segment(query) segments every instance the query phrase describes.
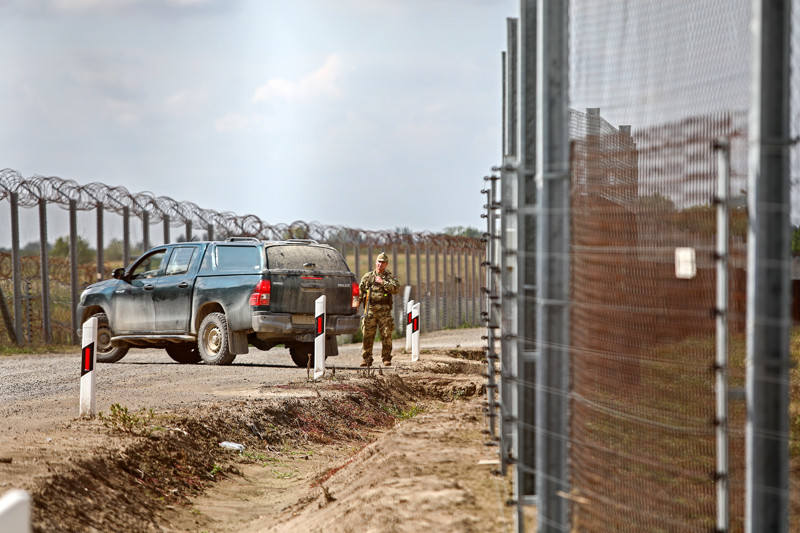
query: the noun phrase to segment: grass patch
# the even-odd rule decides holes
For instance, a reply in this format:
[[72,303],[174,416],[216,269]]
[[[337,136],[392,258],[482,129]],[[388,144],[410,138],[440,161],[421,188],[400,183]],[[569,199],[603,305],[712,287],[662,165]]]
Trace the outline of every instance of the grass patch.
[[404,420],[412,418],[420,413],[424,412],[424,408],[417,406],[419,405],[414,404],[407,409],[395,406],[383,406],[383,409],[389,414],[397,419]]
[[35,355],[42,354],[65,353],[74,352],[76,355],[80,353],[80,348],[74,345],[60,344],[54,345],[24,345],[20,346],[12,345],[0,345],[0,356],[6,356],[22,354],[28,354]]
[[110,405],[110,413],[107,417],[102,411],[98,413],[98,417],[108,429],[134,435],[141,435],[146,436],[151,434],[153,430],[162,429],[151,425],[155,415],[153,409],[142,408],[135,412],[131,412],[128,408],[117,403]]

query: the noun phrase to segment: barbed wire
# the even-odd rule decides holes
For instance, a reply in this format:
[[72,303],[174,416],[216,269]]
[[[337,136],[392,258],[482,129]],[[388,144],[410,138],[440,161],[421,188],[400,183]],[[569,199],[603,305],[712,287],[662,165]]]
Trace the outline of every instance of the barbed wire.
[[389,230],[379,230],[375,231],[313,222],[295,221],[290,223],[270,224],[252,214],[242,215],[202,208],[192,202],[178,201],[166,196],[157,196],[150,191],[132,192],[123,187],[94,182],[82,185],[73,180],[52,176],[35,175],[27,179],[17,171],[7,168],[0,171],[0,201],[10,199],[12,194],[16,194],[19,207],[31,208],[36,206],[43,200],[67,209],[74,200],[76,209],[84,211],[95,210],[101,205],[105,211],[123,215],[126,209],[132,215],[142,219],[146,212],[151,221],[167,221],[171,227],[180,227],[189,223],[205,228],[213,227],[215,234],[221,237],[234,236],[250,236],[268,240],[282,240],[288,238],[307,238],[330,243],[356,243],[371,246],[395,246],[400,245],[446,247],[481,250],[484,246],[480,238],[429,232],[400,232]]

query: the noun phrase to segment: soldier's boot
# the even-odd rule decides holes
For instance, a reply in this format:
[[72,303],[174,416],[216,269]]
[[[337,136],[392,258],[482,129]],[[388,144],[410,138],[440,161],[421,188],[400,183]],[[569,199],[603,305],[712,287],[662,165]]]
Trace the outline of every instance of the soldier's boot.
[[368,358],[363,358],[362,361],[359,366],[362,367],[370,367],[372,363],[372,359],[371,358],[367,359]]

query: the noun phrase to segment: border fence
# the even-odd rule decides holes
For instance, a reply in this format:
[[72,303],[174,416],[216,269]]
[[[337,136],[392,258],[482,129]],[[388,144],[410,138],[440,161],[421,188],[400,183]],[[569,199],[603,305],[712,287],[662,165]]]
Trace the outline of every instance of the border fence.
[[791,215],[800,164],[800,10],[792,0],[699,0],[689,3],[642,0],[637,2],[521,0],[519,18],[507,19],[508,45],[503,54],[503,137],[501,162],[485,180],[486,255],[484,315],[487,331],[487,431],[498,450],[502,471],[512,473],[517,532],[532,525],[525,507],[535,505],[537,531],[790,531],[800,525],[800,498],[796,493],[800,425],[790,417]]
[[[145,192],[133,194],[124,188],[95,183],[83,185],[62,178],[37,176],[25,178],[12,169],[0,170],[0,201],[8,201],[10,209],[11,253],[0,253],[0,342],[23,344],[77,343],[78,320],[75,311],[80,293],[85,286],[98,280],[108,278],[113,268],[129,264],[132,259],[153,246],[173,242],[175,228],[181,232],[176,240],[224,239],[230,236],[251,236],[265,240],[310,239],[336,246],[358,278],[374,267],[374,257],[383,250],[391,256],[390,269],[410,292],[395,299],[395,323],[398,335],[405,330],[405,297],[420,302],[422,327],[426,331],[480,325],[481,270],[485,247],[479,238],[457,235],[367,230],[298,221],[288,224],[271,225],[252,215],[239,216],[228,212],[219,212]],[[68,210],[67,257],[51,257],[52,229],[48,221],[48,207]],[[39,237],[38,249],[31,255],[22,254],[24,248],[20,242],[20,208],[36,209],[38,213]],[[81,250],[82,234],[95,233],[96,250]],[[111,236],[108,230],[112,217],[121,218],[122,235]],[[78,212],[96,214],[79,229]],[[114,258],[109,252],[113,244],[119,245]],[[132,242],[138,228],[141,242]]]

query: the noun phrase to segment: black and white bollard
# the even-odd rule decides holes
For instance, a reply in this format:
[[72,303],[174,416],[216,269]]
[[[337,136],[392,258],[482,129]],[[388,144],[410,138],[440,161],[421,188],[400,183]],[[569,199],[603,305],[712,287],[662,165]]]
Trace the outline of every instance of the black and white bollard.
[[415,303],[412,308],[411,318],[412,334],[412,362],[415,362],[419,360],[420,350],[420,317],[421,303]]
[[407,353],[412,350],[412,311],[414,304],[414,300],[408,300],[406,307],[406,335],[405,352]]
[[325,372],[325,342],[326,320],[326,296],[322,294],[315,302],[315,334],[314,357],[314,379],[316,380],[323,376]]
[[6,492],[0,499],[0,531],[11,533],[30,533],[32,529],[31,526],[31,500],[29,495],[26,491],[16,489]]
[[81,368],[80,393],[80,417],[86,417],[91,418],[96,415],[95,388],[95,374],[94,370],[96,361],[96,349],[98,322],[96,317],[92,317],[83,324],[82,333]]

